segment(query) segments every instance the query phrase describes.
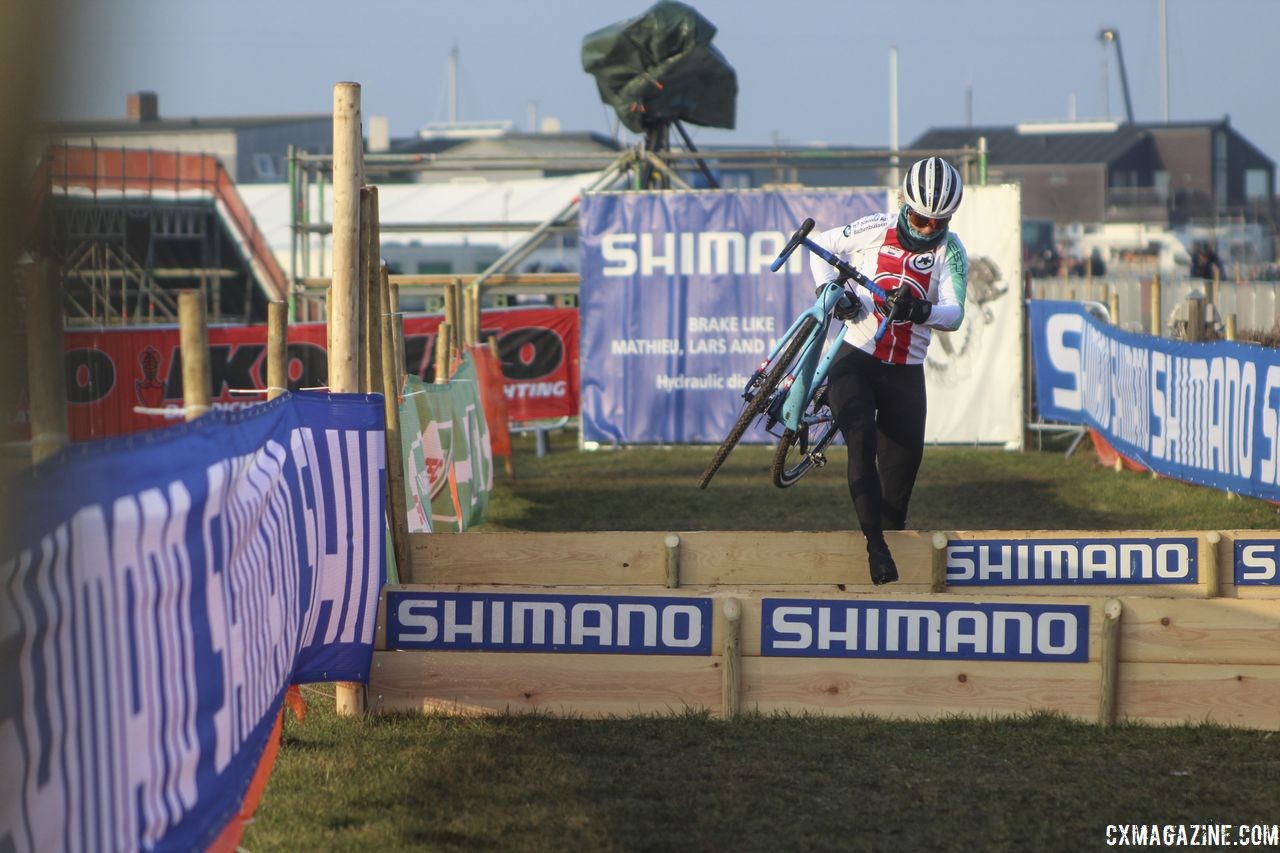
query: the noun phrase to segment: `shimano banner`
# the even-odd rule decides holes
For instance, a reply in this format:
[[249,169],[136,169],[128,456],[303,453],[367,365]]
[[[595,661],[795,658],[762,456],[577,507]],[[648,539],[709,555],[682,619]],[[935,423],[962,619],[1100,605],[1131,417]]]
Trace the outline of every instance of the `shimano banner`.
[[1186,343],[1125,332],[1091,317],[1078,302],[1032,301],[1030,313],[1037,401],[1040,413],[1047,420],[1087,425],[1098,431],[1119,453],[1162,475],[1272,501],[1280,500],[1280,352],[1272,348],[1230,342]]
[[[581,216],[581,409],[583,439],[615,443],[720,443],[738,416],[744,384],[796,315],[813,303],[814,287],[807,250],[798,250],[778,274],[768,268],[800,223],[811,216],[818,231],[846,225],[867,213],[896,209],[887,190],[836,190],[603,193],[584,197]],[[925,439],[930,442],[999,443],[1017,447],[1021,441],[1020,271],[1019,196],[1016,186],[969,187],[954,224],[971,257],[966,320],[955,333],[935,333],[926,366],[930,403]],[[743,439],[749,442],[770,440],[758,426]]]
[[[799,311],[812,303],[814,290],[806,252],[796,252],[784,269],[772,274],[768,268],[803,219],[813,217],[821,230],[885,209],[886,192],[849,191],[601,194],[584,197],[581,215],[581,409],[583,439],[616,443],[718,443],[730,429],[739,412],[740,393],[750,375]],[[744,441],[767,441],[763,430],[755,430]]]
[[0,668],[5,696],[0,715],[0,850],[204,849],[237,814],[290,683],[368,679],[379,591],[385,575],[385,442],[381,396],[287,394],[273,401],[124,439],[71,446],[16,483],[22,511],[7,518],[0,575]]

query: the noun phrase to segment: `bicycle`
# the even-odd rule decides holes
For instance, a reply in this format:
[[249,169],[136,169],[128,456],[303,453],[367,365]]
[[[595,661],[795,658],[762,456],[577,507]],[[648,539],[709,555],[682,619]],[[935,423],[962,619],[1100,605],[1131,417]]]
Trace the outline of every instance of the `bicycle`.
[[[862,273],[807,237],[816,223],[811,218],[804,221],[769,268],[776,273],[802,244],[837,270],[839,275],[818,289],[816,303],[798,316],[750,377],[741,395],[745,401],[740,415],[703,474],[699,486],[704,490],[735,446],[758,417],[765,417],[765,430],[778,440],[770,472],[775,485],[781,488],[791,487],[812,468],[826,465],[825,451],[839,431],[827,402],[827,375],[841,343],[842,335],[827,345],[827,335],[836,309],[844,299],[857,299],[856,291],[847,284],[852,280],[885,300],[889,294]],[[891,323],[887,312],[878,326],[875,337],[878,342]]]

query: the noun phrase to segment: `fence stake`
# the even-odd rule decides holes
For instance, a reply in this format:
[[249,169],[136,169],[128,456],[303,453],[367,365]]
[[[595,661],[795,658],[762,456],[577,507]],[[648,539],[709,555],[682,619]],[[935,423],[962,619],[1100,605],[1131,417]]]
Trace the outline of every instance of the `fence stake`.
[[37,463],[54,454],[68,442],[67,402],[64,357],[61,281],[55,267],[46,260],[30,266],[25,275],[27,308],[28,386],[30,417],[32,462]]
[[210,391],[211,381],[204,299],[200,291],[184,291],[179,294],[180,345],[182,357],[183,396],[186,420],[191,421],[207,413],[211,407]]
[[449,344],[452,332],[451,324],[443,321],[438,328],[436,341],[435,356],[435,384],[443,384],[448,381],[450,373],[450,357]]
[[1101,683],[1099,713],[1099,724],[1105,727],[1114,726],[1116,718],[1116,694],[1118,667],[1119,635],[1120,620],[1123,607],[1118,599],[1111,598],[1104,603],[1101,648]]
[[407,582],[414,577],[407,519],[407,502],[404,485],[403,451],[399,413],[401,383],[400,368],[396,361],[395,328],[400,322],[399,315],[391,311],[391,296],[387,266],[379,264],[379,280],[380,354],[386,428],[386,440],[388,499],[387,505],[397,572],[396,582]]
[[732,720],[738,715],[740,707],[741,675],[741,603],[735,598],[726,598],[723,604],[723,612],[725,619],[725,628],[722,658],[722,715],[725,720]]
[[1219,544],[1222,540],[1219,531],[1209,531],[1205,536],[1206,541],[1209,546],[1207,555],[1202,568],[1207,598],[1218,598],[1221,594],[1221,582],[1219,552]]
[[378,192],[376,187],[363,187],[361,192],[361,283],[364,297],[362,301],[362,339],[363,388],[366,392],[377,393],[382,391],[381,336],[381,317],[380,238],[378,218]]
[[949,537],[945,532],[934,532],[931,540],[933,549],[932,554],[931,593],[944,593],[947,588],[946,578],[947,566],[947,545]]
[[283,394],[288,385],[288,363],[287,350],[288,328],[288,303],[280,301],[268,303],[267,385],[268,385],[267,399],[271,400]]
[[680,587],[679,568],[679,553],[680,537],[676,534],[667,534],[664,539],[665,551],[665,570],[666,588],[674,588]]
[[[332,288],[327,322],[330,328],[330,348],[328,354],[328,385],[332,393],[354,393],[360,390],[361,277],[360,272],[360,187],[362,183],[362,167],[363,141],[360,114],[361,89],[358,83],[340,82],[333,87],[333,153]],[[362,684],[350,682],[339,682],[335,684],[335,710],[341,716],[355,716],[364,711]]]
[[1162,327],[1161,306],[1161,280],[1160,273],[1157,271],[1152,281],[1150,296],[1150,326],[1151,334],[1156,337],[1160,336]]

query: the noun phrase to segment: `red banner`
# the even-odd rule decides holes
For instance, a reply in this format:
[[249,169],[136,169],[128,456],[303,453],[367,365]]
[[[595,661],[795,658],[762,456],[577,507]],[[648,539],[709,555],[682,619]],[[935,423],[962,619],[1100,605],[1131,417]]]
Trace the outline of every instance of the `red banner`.
[[[69,432],[74,441],[152,429],[168,422],[161,416],[136,412],[135,408],[180,410],[182,403],[182,378],[179,335],[177,327],[138,327],[118,330],[68,331],[65,335]],[[546,307],[485,311],[481,316],[481,335],[497,335],[509,418],[522,421],[577,415],[579,409],[578,310]],[[264,397],[231,393],[242,390],[266,388],[265,326],[210,327],[211,395],[216,407],[235,407],[260,402]],[[326,326],[310,323],[289,326],[289,389],[323,387],[327,380]],[[436,332],[442,316],[405,317],[406,371],[430,379],[433,375]]]

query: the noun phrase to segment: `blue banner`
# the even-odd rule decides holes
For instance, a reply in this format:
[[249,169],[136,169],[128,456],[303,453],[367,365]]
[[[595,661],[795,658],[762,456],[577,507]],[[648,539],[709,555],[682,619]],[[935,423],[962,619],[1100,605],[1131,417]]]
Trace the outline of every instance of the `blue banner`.
[[[795,316],[815,300],[807,250],[800,249],[778,274],[768,268],[804,218],[815,218],[817,232],[846,224],[866,214],[886,210],[886,193],[830,190],[797,192],[630,193],[587,195],[581,211],[581,411],[583,440],[617,443],[720,443],[738,416],[745,383]],[[757,428],[744,441],[765,441],[768,437]]]
[[601,654],[710,655],[712,622],[710,599],[636,596],[445,593],[399,590],[387,592],[387,649],[423,649],[469,651],[542,652]]
[[215,411],[189,424],[68,448],[11,485],[23,511],[8,518],[0,569],[0,662],[5,698],[0,704],[0,762],[7,778],[0,802],[0,850],[204,849],[237,813],[290,683],[368,679],[378,596],[385,574],[385,442],[381,396],[287,394],[273,401],[232,412]]
[[927,603],[903,601],[766,599],[762,600],[761,656],[1072,662],[1088,661],[1089,606],[1082,605],[989,604],[969,603]]
[[1195,537],[1173,537],[1129,538],[1108,537],[1104,538],[1034,538],[971,540],[948,541],[946,579],[947,586],[1054,585],[1121,584],[1198,584],[1198,543]]
[[1239,586],[1280,586],[1280,540],[1273,539],[1255,539],[1237,538],[1234,542],[1234,571],[1233,580]]
[[1031,301],[1030,324],[1038,408],[1043,419],[1090,426],[1099,432],[1119,453],[1164,476],[1273,501],[1280,500],[1280,350],[1231,342],[1186,343],[1126,332],[1093,318],[1077,302]]

